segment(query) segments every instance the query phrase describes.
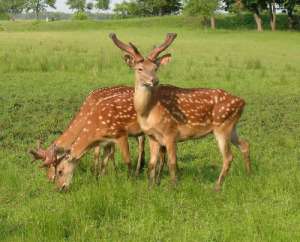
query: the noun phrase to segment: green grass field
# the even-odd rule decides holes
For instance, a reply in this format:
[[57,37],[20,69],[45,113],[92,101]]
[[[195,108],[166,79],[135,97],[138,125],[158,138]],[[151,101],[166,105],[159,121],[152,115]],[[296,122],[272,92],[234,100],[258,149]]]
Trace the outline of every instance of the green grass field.
[[[300,241],[300,135],[300,34],[296,32],[257,33],[253,31],[209,31],[165,23],[140,27],[137,21],[133,24],[119,26],[119,22],[103,24],[101,28],[82,30],[51,31],[51,27],[37,31],[30,30],[31,23],[14,23],[24,26],[20,29],[0,32],[0,240],[14,241]],[[253,173],[250,177],[246,176],[240,153],[233,147],[235,159],[222,191],[215,194],[213,188],[221,167],[221,157],[213,137],[178,144],[178,157],[181,173],[178,188],[170,189],[168,171],[164,171],[162,185],[148,191],[146,172],[138,179],[126,179],[126,169],[117,153],[118,176],[111,173],[97,181],[90,170],[93,159],[90,154],[83,157],[77,170],[70,191],[66,193],[58,193],[37,164],[32,165],[27,150],[35,145],[35,140],[41,138],[47,146],[62,132],[89,92],[95,88],[120,84],[133,85],[133,74],[122,61],[120,52],[111,42],[107,34],[112,31],[116,32],[121,39],[135,43],[144,52],[149,51],[153,45],[162,42],[166,32],[178,32],[178,38],[169,50],[174,57],[170,65],[162,68],[159,74],[161,82],[184,87],[218,87],[245,98],[247,105],[239,125],[239,134],[250,141]],[[133,139],[131,143],[132,158],[135,162],[137,156],[136,146]]]

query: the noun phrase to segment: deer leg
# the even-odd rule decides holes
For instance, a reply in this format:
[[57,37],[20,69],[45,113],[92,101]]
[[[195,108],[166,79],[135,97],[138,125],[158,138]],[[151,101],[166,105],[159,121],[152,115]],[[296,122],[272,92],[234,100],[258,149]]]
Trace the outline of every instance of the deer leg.
[[156,141],[153,138],[149,137],[150,154],[150,158],[148,166],[149,188],[150,186],[151,188],[154,184],[155,183],[156,167],[157,162],[160,148],[160,144]]
[[162,173],[164,166],[164,165],[166,161],[166,148],[162,146],[161,146],[159,154],[159,162],[157,167],[156,184],[158,184],[159,186],[161,179]]
[[100,173],[99,172],[101,169],[102,163],[101,165],[100,156],[100,145],[99,145],[95,147],[94,152],[94,173],[97,177]]
[[[106,144],[108,145],[104,146],[103,159],[102,164],[103,164],[101,172],[102,175],[105,175],[107,170],[108,165],[108,161],[113,159],[113,163],[114,163],[114,144]],[[115,168],[115,164],[113,164],[114,168]]]
[[128,138],[127,136],[123,136],[116,140],[117,145],[119,146],[124,163],[128,166],[128,177],[132,176],[131,175],[131,168],[132,170],[130,157],[129,150]]
[[115,161],[115,145],[113,142],[110,146],[109,159],[110,160],[112,161],[112,165],[115,172],[117,175],[117,169]]
[[250,174],[251,172],[251,167],[250,152],[249,143],[245,140],[239,139],[238,134],[237,136],[236,126],[232,131],[231,136],[231,140],[232,144],[234,144],[241,152],[242,153],[245,164],[245,168],[247,173]]
[[230,147],[230,135],[227,134],[227,132],[221,131],[219,132],[215,131],[214,133],[221,153],[223,158],[223,166],[221,172],[217,181],[215,189],[216,191],[220,191],[224,180],[230,168],[231,162],[233,158]]
[[138,141],[138,160],[136,169],[135,174],[137,177],[141,173],[145,165],[145,137],[144,135],[137,137]]
[[169,171],[171,179],[171,182],[173,186],[175,186],[177,182],[177,177],[176,173],[177,167],[176,148],[176,142],[174,141],[168,141],[170,142],[166,142],[166,148],[168,156],[168,163]]

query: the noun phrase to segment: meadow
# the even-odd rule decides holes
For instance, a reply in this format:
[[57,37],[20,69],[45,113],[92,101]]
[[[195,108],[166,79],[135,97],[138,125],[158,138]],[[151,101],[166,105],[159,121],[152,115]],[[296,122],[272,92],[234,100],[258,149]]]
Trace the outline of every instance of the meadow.
[[[34,29],[36,22],[0,22],[3,30],[0,34],[0,240],[7,241],[300,241],[300,235],[300,93],[300,32],[269,32],[259,33],[247,30],[218,30],[214,32],[190,26],[172,24],[170,19],[154,19],[155,23],[141,27],[138,20],[126,20],[122,26],[118,21],[105,22],[94,28],[76,28],[76,21],[71,28],[63,28],[70,23],[59,22],[43,24],[44,28]],[[139,178],[127,179],[125,166],[117,152],[118,176],[111,172],[106,176],[96,179],[90,170],[94,158],[89,154],[83,157],[75,174],[71,190],[66,193],[59,193],[47,180],[43,170],[31,162],[31,158],[27,152],[30,147],[34,147],[36,139],[42,139],[44,146],[48,145],[62,132],[89,92],[95,88],[122,84],[133,86],[133,74],[123,62],[120,50],[114,46],[108,36],[113,30],[121,39],[135,43],[145,53],[164,40],[166,32],[175,32],[179,35],[169,51],[173,56],[173,60],[168,66],[161,68],[159,75],[161,83],[177,85],[183,87],[199,87],[222,88],[245,99],[247,104],[238,128],[240,136],[249,139],[254,173],[250,176],[246,176],[241,155],[233,146],[234,161],[221,193],[214,192],[213,188],[221,167],[221,157],[213,136],[178,144],[178,156],[180,171],[180,180],[175,190],[170,187],[167,168],[163,174],[162,185],[148,190],[146,170]],[[132,161],[137,161],[136,142],[131,140]]]

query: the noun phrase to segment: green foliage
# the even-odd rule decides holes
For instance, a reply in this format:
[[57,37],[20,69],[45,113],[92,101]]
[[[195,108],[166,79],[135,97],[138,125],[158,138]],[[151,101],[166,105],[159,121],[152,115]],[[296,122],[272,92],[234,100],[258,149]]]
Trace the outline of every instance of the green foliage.
[[25,9],[28,11],[33,11],[36,15],[37,19],[42,11],[45,11],[48,7],[55,8],[55,6],[56,0],[25,0]]
[[[295,32],[256,33],[252,31],[205,31],[195,28],[199,18],[168,17],[96,22],[88,21],[77,22],[67,21],[48,23],[39,22],[34,27],[43,32],[30,31],[31,21],[1,22],[10,32],[0,32],[0,207],[0,233],[1,241],[213,241],[300,241],[300,202],[299,149],[300,117],[299,52],[300,34]],[[240,136],[249,139],[253,164],[253,175],[246,177],[241,156],[237,149],[233,147],[234,161],[221,193],[217,194],[212,189],[222,166],[216,142],[211,135],[203,139],[179,143],[177,147],[180,172],[179,184],[176,189],[169,188],[168,168],[164,170],[161,186],[149,190],[147,184],[147,170],[138,178],[127,179],[126,168],[118,151],[116,158],[118,175],[111,171],[107,176],[96,179],[90,171],[93,159],[92,154],[88,154],[81,158],[71,189],[68,193],[60,193],[47,181],[43,171],[33,164],[27,152],[34,145],[37,138],[41,138],[46,145],[53,141],[67,126],[72,117],[90,91],[100,87],[123,84],[134,86],[133,74],[121,59],[121,51],[113,46],[107,34],[113,29],[125,42],[132,41],[146,54],[154,45],[162,42],[166,32],[178,32],[178,37],[169,50],[174,60],[159,71],[160,83],[186,87],[222,88],[245,99],[247,104],[238,127]],[[131,138],[130,149],[133,163],[137,158],[137,143]],[[231,23],[231,19],[227,18],[224,24]],[[149,159],[148,145],[146,152]],[[19,32],[12,31],[19,28]]]
[[87,14],[84,12],[79,11],[79,12],[74,13],[73,18],[75,20],[87,20],[88,18]]
[[181,8],[181,1],[177,0],[162,0],[164,1],[158,0],[132,0],[128,2],[126,1],[121,2],[123,3],[116,4],[114,10],[116,14],[124,17],[127,16],[153,16],[173,14],[177,13]]
[[187,0],[184,9],[185,14],[192,16],[200,16],[207,17],[212,16],[219,5],[219,1],[217,0]]
[[1,13],[4,17],[8,15],[9,15],[12,17],[17,14],[22,12],[24,9],[26,0],[0,0],[0,15]]
[[109,9],[110,0],[96,0],[95,6],[96,8],[101,10],[105,10]]
[[67,0],[66,4],[68,5],[70,9],[75,10],[78,12],[84,12],[86,8],[86,0]]

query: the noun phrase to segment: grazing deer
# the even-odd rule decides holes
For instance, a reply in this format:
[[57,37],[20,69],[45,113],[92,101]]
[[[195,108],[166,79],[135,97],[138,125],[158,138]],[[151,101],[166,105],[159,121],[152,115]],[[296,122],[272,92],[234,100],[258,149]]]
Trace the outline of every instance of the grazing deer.
[[[116,97],[118,93],[122,93],[123,92],[132,94],[133,92],[132,88],[122,86],[107,88],[103,88],[95,90],[88,96],[78,112],[75,116],[70,123],[68,127],[61,136],[56,139],[49,148],[45,150],[41,148],[40,142],[39,141],[36,150],[29,150],[35,159],[39,159],[43,160],[43,164],[40,166],[48,168],[47,175],[49,180],[53,181],[55,177],[55,169],[53,164],[58,163],[65,157],[65,154],[59,156],[59,153],[69,150],[72,144],[78,136],[84,127],[86,123],[88,115],[90,115],[91,110],[95,109],[102,101],[108,98]],[[103,174],[105,171],[106,165],[109,159],[114,160],[114,143],[109,143],[104,146],[103,160],[99,160],[100,151],[100,147],[96,147],[94,156],[95,158],[95,163],[94,165],[96,173],[98,171]],[[138,175],[143,167],[144,163],[145,156],[144,147],[144,139],[143,135],[138,137],[139,145],[139,153],[137,167],[136,171],[136,175]]]
[[223,166],[216,184],[216,190],[220,190],[223,181],[229,170],[231,162],[233,158],[230,148],[230,141],[239,148],[243,155],[247,171],[250,172],[249,144],[246,141],[239,139],[236,130],[236,126],[246,103],[240,98],[232,95],[220,89],[194,88],[189,89],[166,85],[160,85],[156,73],[159,67],[168,63],[171,59],[171,54],[166,54],[159,57],[162,52],[168,48],[175,39],[177,35],[172,33],[167,35],[164,43],[158,47],[154,48],[150,54],[145,58],[141,55],[136,46],[131,43],[125,44],[117,38],[116,34],[112,33],[110,36],[115,45],[126,53],[124,57],[127,64],[134,70],[135,76],[134,107],[137,113],[137,118],[143,132],[150,137],[150,153],[151,157],[149,163],[149,178],[150,184],[153,184],[155,177],[155,169],[160,145],[165,146],[168,154],[168,165],[172,183],[175,184],[177,180],[176,171],[176,142],[203,137],[210,133],[214,134],[223,158]]

